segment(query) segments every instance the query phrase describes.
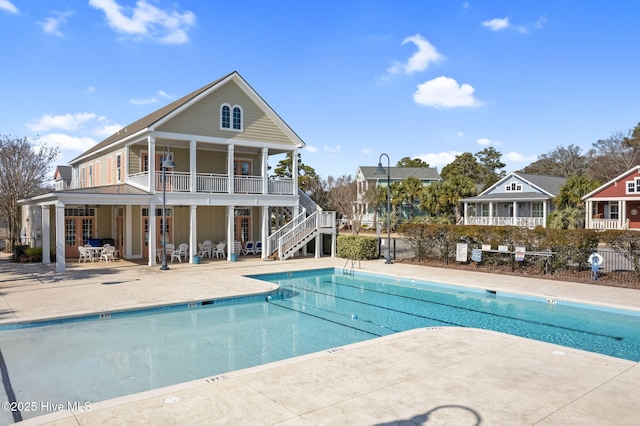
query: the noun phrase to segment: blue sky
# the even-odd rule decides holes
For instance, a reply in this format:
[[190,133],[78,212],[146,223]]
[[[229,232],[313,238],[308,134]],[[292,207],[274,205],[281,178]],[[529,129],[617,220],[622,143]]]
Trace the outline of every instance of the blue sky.
[[111,0],[0,0],[0,134],[34,137],[61,147],[59,164],[63,164],[123,126],[232,71],[238,71],[307,144],[301,159],[323,177],[354,174],[358,165],[376,165],[380,154],[387,153],[394,165],[401,157],[419,157],[440,170],[462,152],[475,153],[491,145],[503,154],[507,172],[517,170],[558,147],[573,144],[587,151],[593,143],[618,131],[626,132],[640,122],[640,24],[640,2],[633,0],[604,1],[586,0],[397,1],[353,0],[297,1]]

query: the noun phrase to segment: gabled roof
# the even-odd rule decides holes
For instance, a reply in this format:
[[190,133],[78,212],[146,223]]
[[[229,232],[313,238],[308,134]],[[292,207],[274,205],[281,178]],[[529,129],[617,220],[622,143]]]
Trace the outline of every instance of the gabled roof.
[[304,143],[299,137],[236,71],[229,74],[206,85],[155,111],[124,127],[120,130],[84,152],[69,162],[73,163],[91,154],[101,150],[113,144],[145,131],[151,131],[156,127],[181,112],[185,109],[207,96],[218,88],[223,86],[230,81],[235,81],[239,86],[286,134],[300,147],[304,147]]
[[72,167],[67,165],[58,165],[57,167],[56,165],[56,170],[54,173],[54,177],[56,176],[60,176],[60,180],[62,180],[66,182],[70,182],[72,179]]
[[[425,180],[436,181],[441,180],[441,176],[438,173],[436,168],[426,167],[390,167],[390,180],[402,180],[410,177],[414,177],[424,181]],[[359,166],[359,170],[361,171],[363,177],[368,180],[379,180],[386,179],[387,175],[386,173],[382,175],[374,173],[378,167],[372,166]]]
[[606,188],[624,179],[630,175],[635,173],[640,172],[640,165],[638,165],[624,172],[618,176],[602,185],[589,193],[582,197],[582,201],[592,197],[596,194],[602,191]]
[[496,188],[504,184],[515,176],[534,187],[554,198],[558,193],[560,188],[567,180],[566,178],[520,173],[522,172],[512,172],[481,193],[480,196],[490,193]]
[[[512,172],[504,177],[477,196],[462,199],[463,202],[490,201],[507,201],[511,200],[516,201],[523,200],[545,200],[553,198],[559,193],[559,188],[568,180],[564,178],[540,175],[527,174],[519,172]],[[534,187],[539,191],[499,193],[494,193],[493,191],[513,178],[514,176]]]

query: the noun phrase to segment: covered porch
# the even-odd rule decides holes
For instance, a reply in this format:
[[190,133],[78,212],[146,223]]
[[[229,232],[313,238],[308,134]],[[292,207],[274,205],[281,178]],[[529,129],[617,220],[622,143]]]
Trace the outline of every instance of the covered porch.
[[550,211],[550,204],[547,200],[535,199],[520,199],[507,201],[503,199],[487,199],[475,201],[472,199],[464,199],[463,204],[464,225],[471,225],[514,226],[532,228],[539,226],[545,227],[548,214]]

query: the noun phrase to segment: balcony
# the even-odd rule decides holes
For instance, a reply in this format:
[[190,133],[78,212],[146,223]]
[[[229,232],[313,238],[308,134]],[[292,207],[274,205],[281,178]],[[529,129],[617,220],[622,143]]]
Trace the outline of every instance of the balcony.
[[[166,192],[191,192],[213,194],[220,194],[229,193],[229,176],[225,174],[206,174],[196,173],[196,179],[195,190],[192,192],[191,175],[189,172],[171,172],[165,174],[165,188]],[[264,180],[262,176],[233,176],[233,193],[238,194],[264,194]],[[294,183],[293,179],[280,178],[267,180],[267,194],[276,195],[296,195],[298,190],[294,187]],[[128,175],[127,182],[142,189],[149,190],[149,172],[144,172]],[[163,190],[162,172],[156,172],[155,177],[155,186],[157,192]]]

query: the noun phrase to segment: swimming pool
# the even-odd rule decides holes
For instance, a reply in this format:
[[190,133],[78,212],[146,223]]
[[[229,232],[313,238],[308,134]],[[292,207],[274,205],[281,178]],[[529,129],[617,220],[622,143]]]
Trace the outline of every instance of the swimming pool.
[[[267,296],[200,302],[159,309],[96,315],[89,318],[72,319],[25,325],[21,328],[0,331],[0,350],[4,363],[3,378],[5,397],[11,392],[15,401],[47,401],[64,404],[94,402],[197,379],[213,378],[226,372],[320,351],[417,327],[452,326],[487,328],[638,361],[640,357],[640,314],[603,308],[586,310],[577,305],[560,301],[537,299],[362,273],[344,274],[342,270],[324,269],[292,273],[257,275],[251,277],[278,283],[282,289]],[[21,413],[23,419],[44,413],[38,410]]]

